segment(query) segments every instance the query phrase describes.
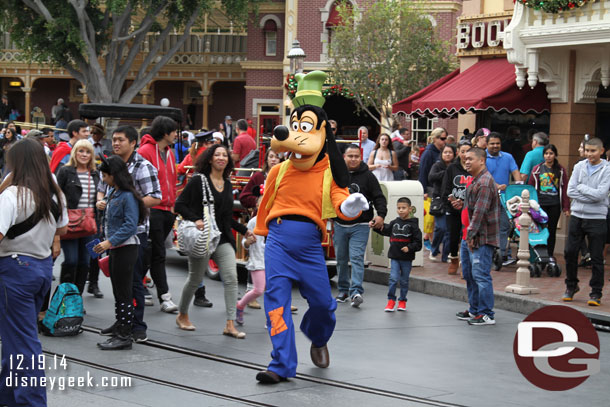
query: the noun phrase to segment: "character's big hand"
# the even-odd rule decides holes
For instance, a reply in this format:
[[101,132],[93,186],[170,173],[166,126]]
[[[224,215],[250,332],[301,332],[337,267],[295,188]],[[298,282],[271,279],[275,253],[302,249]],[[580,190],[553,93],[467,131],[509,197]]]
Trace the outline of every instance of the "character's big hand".
[[369,209],[369,205],[367,199],[363,194],[359,193],[354,193],[349,196],[341,205],[340,210],[346,217],[351,218],[356,217],[360,211],[364,211]]

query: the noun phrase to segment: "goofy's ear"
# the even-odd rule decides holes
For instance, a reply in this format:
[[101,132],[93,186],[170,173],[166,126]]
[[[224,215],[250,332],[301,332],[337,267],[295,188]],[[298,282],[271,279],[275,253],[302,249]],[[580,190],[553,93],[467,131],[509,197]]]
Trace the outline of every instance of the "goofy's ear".
[[339,150],[333,133],[327,121],[324,124],[326,132],[326,142],[327,152],[329,156],[329,162],[334,181],[340,188],[346,188],[349,184],[349,173],[344,159]]

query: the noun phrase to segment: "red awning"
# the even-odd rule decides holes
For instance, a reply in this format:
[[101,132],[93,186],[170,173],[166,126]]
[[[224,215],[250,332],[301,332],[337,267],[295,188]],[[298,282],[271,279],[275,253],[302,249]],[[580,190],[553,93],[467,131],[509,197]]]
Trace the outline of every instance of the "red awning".
[[412,111],[412,102],[417,99],[423,96],[436,89],[447,82],[452,79],[460,73],[458,69],[445,76],[422,89],[410,96],[392,105],[392,114],[403,113],[410,114]]
[[489,109],[511,113],[518,112],[524,113],[529,112],[541,113],[550,110],[550,102],[544,85],[539,82],[533,90],[525,86],[521,91],[515,84],[515,67],[503,58],[495,59],[481,60],[449,81],[411,102],[411,113],[423,115],[436,115],[449,116],[470,111],[481,111]]

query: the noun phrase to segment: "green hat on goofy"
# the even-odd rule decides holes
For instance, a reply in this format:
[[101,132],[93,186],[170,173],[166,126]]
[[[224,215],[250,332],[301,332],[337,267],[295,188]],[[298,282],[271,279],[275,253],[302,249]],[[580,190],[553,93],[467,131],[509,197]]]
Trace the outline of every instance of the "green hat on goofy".
[[299,107],[305,105],[313,105],[322,108],[325,102],[325,99],[322,94],[322,87],[328,75],[322,71],[313,71],[307,74],[296,74],[295,78],[298,84],[296,94],[292,101],[295,107]]

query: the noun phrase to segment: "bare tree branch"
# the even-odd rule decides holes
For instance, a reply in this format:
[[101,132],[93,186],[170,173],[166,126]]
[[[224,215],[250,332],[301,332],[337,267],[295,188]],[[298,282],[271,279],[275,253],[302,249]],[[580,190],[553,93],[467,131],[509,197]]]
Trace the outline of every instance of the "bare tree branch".
[[149,72],[142,76],[141,73],[143,73],[142,67],[148,66],[144,62],[136,78],[132,84],[123,94],[120,100],[132,100],[135,96],[146,84],[150,82],[159,71],[179,49],[184,43],[186,39],[190,34],[190,30],[201,12],[201,7],[194,11],[185,26],[183,34],[169,51],[163,56],[159,62],[155,64]]
[[155,21],[155,17],[162,13],[165,8],[167,7],[169,3],[165,2],[158,7],[154,11],[147,13],[147,14],[140,24],[140,27],[132,33],[126,36],[113,38],[112,42],[116,41],[119,42],[123,41],[127,41],[133,38],[142,33],[148,33],[152,24]]
[[47,8],[46,7],[40,0],[22,0],[25,4],[33,10],[40,15],[44,17],[47,22],[52,22],[55,20],[54,19]]

